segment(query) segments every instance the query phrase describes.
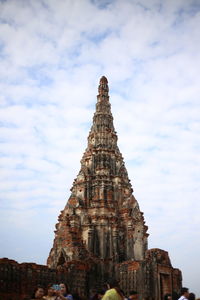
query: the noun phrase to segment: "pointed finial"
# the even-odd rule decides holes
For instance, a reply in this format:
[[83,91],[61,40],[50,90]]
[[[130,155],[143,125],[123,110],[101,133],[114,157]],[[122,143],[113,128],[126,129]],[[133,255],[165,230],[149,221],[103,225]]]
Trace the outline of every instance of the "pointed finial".
[[108,96],[109,89],[108,86],[108,81],[106,77],[104,76],[102,76],[99,83],[98,91],[100,96]]
[[104,76],[102,76],[100,80],[100,84],[108,84],[108,81],[106,77]]

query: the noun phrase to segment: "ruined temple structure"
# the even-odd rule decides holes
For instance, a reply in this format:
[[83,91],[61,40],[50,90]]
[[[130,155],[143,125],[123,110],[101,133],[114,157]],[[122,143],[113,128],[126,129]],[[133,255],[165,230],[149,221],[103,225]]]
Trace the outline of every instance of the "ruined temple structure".
[[93,120],[93,124],[88,137],[88,145],[81,161],[81,168],[79,173],[73,184],[71,191],[71,195],[64,209],[59,216],[59,222],[56,226],[56,233],[53,247],[50,253],[47,263],[49,267],[55,268],[59,265],[72,260],[96,261],[98,268],[97,273],[100,274],[100,279],[104,280],[107,274],[113,276],[117,264],[127,261],[143,261],[147,248],[147,227],[145,224],[143,214],[140,210],[137,201],[132,194],[133,190],[129,179],[122,155],[117,145],[117,135],[114,128],[108,93],[108,85],[106,77],[101,77],[99,88],[99,93],[97,97],[96,111]]
[[93,288],[101,286],[108,278],[115,278],[120,281],[120,285],[125,293],[134,289],[138,290],[142,298],[152,297],[154,299],[161,299],[165,293],[174,291],[179,292],[181,285],[181,272],[177,269],[172,268],[167,252],[159,249],[148,250],[148,234],[143,215],[135,198],[122,155],[117,145],[117,135],[114,128],[109,97],[109,91],[107,78],[103,76],[100,80],[97,98],[96,109],[93,119],[93,123],[88,138],[88,144],[82,158],[80,171],[73,183],[69,199],[56,224],[55,239],[47,261],[48,268],[55,268],[62,266],[68,266],[72,261],[74,266],[83,261],[88,272],[85,288]]
[[138,290],[141,300],[147,299],[154,300],[162,300],[164,295],[173,291],[179,293],[182,283],[182,279],[180,270],[173,268],[167,252],[160,249],[148,249],[148,234],[143,215],[135,198],[122,155],[117,145],[117,135],[114,128],[109,99],[109,91],[107,78],[103,76],[100,80],[95,113],[93,119],[93,123],[88,138],[88,145],[82,158],[80,171],[72,186],[70,197],[64,209],[59,216],[56,226],[54,242],[47,261],[47,266],[38,265],[33,263],[24,263],[20,264],[15,261],[5,258],[0,260],[0,299],[7,300],[18,300],[30,294],[36,284],[41,284],[46,287],[48,283],[57,283],[66,281],[70,287],[72,292],[76,292],[88,298],[89,290],[95,288],[100,288],[105,281],[112,278],[119,280],[120,286],[127,295],[130,290]]

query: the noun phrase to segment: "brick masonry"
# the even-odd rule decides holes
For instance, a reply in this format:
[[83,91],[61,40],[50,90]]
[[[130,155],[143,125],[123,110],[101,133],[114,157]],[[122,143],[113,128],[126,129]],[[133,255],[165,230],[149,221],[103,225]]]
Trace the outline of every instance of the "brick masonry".
[[65,208],[61,211],[56,226],[54,242],[47,261],[47,267],[34,264],[19,264],[13,261],[4,259],[0,261],[1,271],[1,280],[4,294],[8,289],[12,294],[15,290],[15,300],[18,294],[23,295],[30,291],[33,285],[39,283],[46,285],[50,281],[58,282],[62,279],[68,282],[73,291],[77,291],[86,297],[90,289],[100,287],[108,278],[115,278],[119,280],[122,288],[126,294],[132,289],[136,289],[140,294],[141,299],[151,299],[160,300],[165,293],[174,291],[179,292],[182,280],[180,271],[172,267],[167,251],[157,249],[148,249],[148,233],[143,214],[140,210],[139,205],[133,194],[133,190],[128,175],[122,155],[117,145],[117,135],[114,128],[109,97],[109,91],[107,78],[103,76],[99,83],[96,107],[93,119],[93,123],[88,138],[88,144],[82,158],[80,171],[71,188],[71,194]]

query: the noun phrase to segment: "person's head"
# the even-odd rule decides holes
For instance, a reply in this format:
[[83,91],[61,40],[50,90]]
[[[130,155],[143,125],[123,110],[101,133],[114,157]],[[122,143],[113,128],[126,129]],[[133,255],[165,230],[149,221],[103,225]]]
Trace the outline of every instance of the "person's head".
[[53,287],[53,284],[49,284],[47,287],[47,295],[50,296],[54,296],[55,295],[55,291]]
[[34,291],[33,296],[32,298],[35,299],[41,299],[44,295],[44,291],[43,287],[39,286],[37,286]]
[[172,300],[178,300],[179,298],[179,294],[175,291],[173,291],[172,294]]
[[172,299],[172,295],[168,293],[164,296],[164,300],[171,300]]
[[182,287],[181,290],[181,295],[185,296],[187,299],[189,296],[189,289],[185,287]]
[[137,300],[138,298],[138,292],[133,290],[129,292],[129,294],[128,299],[131,300]]
[[69,292],[67,284],[63,283],[60,283],[60,290],[63,296],[64,295],[69,293]]
[[104,290],[100,290],[98,291],[97,292],[97,296],[99,300],[102,299],[105,293]]
[[189,293],[189,295],[188,299],[191,300],[195,300],[196,297],[194,293]]

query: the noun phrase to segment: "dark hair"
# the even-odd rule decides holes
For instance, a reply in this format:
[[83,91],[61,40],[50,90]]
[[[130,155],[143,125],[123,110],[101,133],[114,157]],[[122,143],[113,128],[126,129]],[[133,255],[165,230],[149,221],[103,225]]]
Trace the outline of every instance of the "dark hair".
[[69,294],[70,292],[69,288],[67,283],[63,282],[60,282],[60,284],[64,284],[66,289],[66,294]]
[[182,287],[181,290],[181,295],[184,295],[184,293],[187,293],[189,289],[185,287]]
[[39,285],[36,287],[35,288],[32,295],[31,299],[36,299],[35,296],[36,293],[38,289],[43,289],[44,291],[44,287],[40,285]]
[[105,293],[106,292],[102,289],[103,290],[99,290],[98,289],[97,294],[104,295]]
[[139,292],[133,290],[129,292],[129,295],[137,295],[138,293]]
[[120,291],[123,296],[124,297],[125,297],[125,293],[121,288]]
[[172,299],[174,300],[178,300],[179,298],[179,296],[177,292],[175,291],[173,291],[172,294]]
[[189,293],[189,295],[188,299],[191,300],[195,300],[196,297],[194,293]]
[[165,293],[164,300],[168,300],[169,295],[171,297],[173,296],[169,293],[167,293],[166,295]]

